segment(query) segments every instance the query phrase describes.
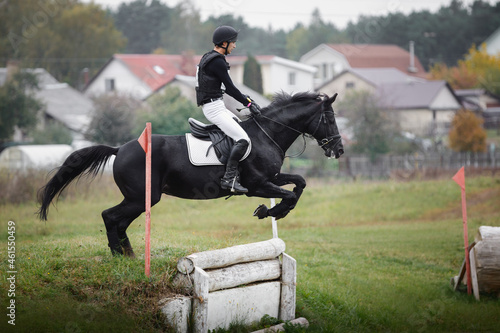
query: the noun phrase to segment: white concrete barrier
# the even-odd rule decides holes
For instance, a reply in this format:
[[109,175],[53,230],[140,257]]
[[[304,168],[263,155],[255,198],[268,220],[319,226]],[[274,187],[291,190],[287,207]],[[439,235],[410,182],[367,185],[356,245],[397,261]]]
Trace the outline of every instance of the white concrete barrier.
[[172,299],[162,300],[160,306],[169,325],[173,327],[176,332],[183,333],[188,332],[190,322],[194,332],[206,332],[220,328],[228,328],[230,324],[235,322],[249,324],[257,322],[265,315],[288,321],[295,319],[296,287],[296,260],[284,253],[285,244],[279,237],[266,241],[236,246],[218,250],[196,253],[180,259],[177,266],[178,272],[173,282],[187,294],[192,296],[179,296]]

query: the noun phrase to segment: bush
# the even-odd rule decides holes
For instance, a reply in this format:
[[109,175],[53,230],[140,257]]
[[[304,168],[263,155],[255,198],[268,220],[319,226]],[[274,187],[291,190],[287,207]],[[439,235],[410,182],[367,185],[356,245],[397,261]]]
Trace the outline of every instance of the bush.
[[0,204],[5,204],[10,203],[15,204],[19,204],[36,200],[36,195],[37,191],[43,184],[43,179],[42,172],[34,170],[29,170],[25,172],[18,171],[0,170],[0,188],[3,188],[0,192]]
[[44,129],[39,129],[34,131],[32,135],[33,137],[33,144],[71,144],[73,140],[70,130],[61,123],[54,121],[49,121],[46,125]]
[[136,123],[136,117],[135,113],[141,103],[130,96],[115,94],[111,95],[103,95],[94,99],[95,109],[95,113],[90,124],[85,137],[89,140],[93,142],[115,146],[123,144],[135,138],[133,133],[133,129]]
[[486,142],[487,134],[482,126],[483,120],[479,118],[470,110],[459,110],[452,120],[452,126],[449,133],[450,148],[459,152],[486,152]]
[[[3,191],[0,191],[0,205],[10,204],[37,203],[37,194],[39,189],[45,185],[54,173],[43,170],[28,169],[27,171],[0,169],[0,187]],[[101,174],[103,175],[98,175],[94,183],[84,178],[80,181],[76,181],[66,188],[60,196],[61,199],[73,199],[86,198],[89,196],[95,196],[97,187],[99,194],[105,195],[116,191],[116,186],[114,182],[112,174],[108,173]]]

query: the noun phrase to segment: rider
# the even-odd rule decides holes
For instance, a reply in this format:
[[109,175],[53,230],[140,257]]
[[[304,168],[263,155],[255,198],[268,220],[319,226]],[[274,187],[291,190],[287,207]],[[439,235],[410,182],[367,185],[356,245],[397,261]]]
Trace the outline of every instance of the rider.
[[228,159],[225,173],[221,180],[221,188],[240,193],[247,193],[248,189],[239,184],[238,164],[240,160],[244,155],[250,143],[250,139],[246,132],[238,123],[231,111],[226,108],[223,101],[223,93],[225,92],[248,108],[254,116],[260,115],[260,107],[251,99],[247,96],[242,94],[234,85],[229,75],[229,65],[226,60],[225,55],[230,54],[235,47],[238,33],[233,27],[227,26],[220,26],[213,32],[213,39],[214,49],[204,54],[200,61],[197,71],[197,82],[196,86],[197,104],[202,107],[203,113],[208,120],[219,127],[225,134],[232,138],[235,142]]

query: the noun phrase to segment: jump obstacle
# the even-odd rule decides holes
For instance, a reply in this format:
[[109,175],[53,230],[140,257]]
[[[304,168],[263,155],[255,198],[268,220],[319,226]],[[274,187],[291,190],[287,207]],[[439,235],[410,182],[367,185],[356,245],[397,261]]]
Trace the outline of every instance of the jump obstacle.
[[296,290],[296,260],[285,253],[285,242],[277,237],[270,240],[191,254],[179,260],[177,266],[178,271],[174,279],[174,284],[185,293],[193,296],[178,296],[160,301],[161,310],[170,326],[174,328],[175,332],[183,333],[188,332],[190,324],[193,332],[205,332],[219,328],[228,328],[230,324],[235,322],[247,324],[257,322],[265,315],[304,326],[308,325],[307,319],[302,318],[295,319]]
[[[500,295],[500,227],[484,226],[480,226],[475,237],[475,241],[468,246],[468,255],[470,263],[472,291],[476,300],[480,301],[480,293],[493,294]],[[451,277],[450,282],[455,291],[461,289],[463,283],[467,283],[466,264],[464,260],[458,276]]]

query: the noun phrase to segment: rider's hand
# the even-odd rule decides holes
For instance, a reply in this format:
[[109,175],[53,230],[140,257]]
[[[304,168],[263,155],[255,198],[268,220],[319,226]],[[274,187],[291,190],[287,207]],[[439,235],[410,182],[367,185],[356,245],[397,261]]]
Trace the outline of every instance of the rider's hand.
[[261,110],[260,106],[256,103],[249,97],[247,95],[247,99],[249,102],[247,106],[252,114],[252,115],[256,116],[260,116],[261,114]]
[[261,110],[258,104],[252,103],[249,108],[250,112],[255,116],[261,116]]

